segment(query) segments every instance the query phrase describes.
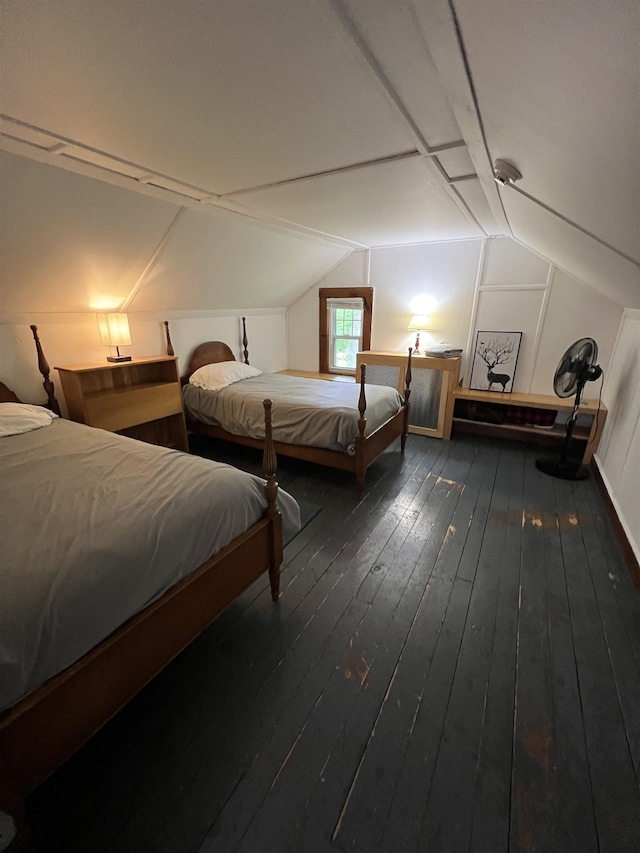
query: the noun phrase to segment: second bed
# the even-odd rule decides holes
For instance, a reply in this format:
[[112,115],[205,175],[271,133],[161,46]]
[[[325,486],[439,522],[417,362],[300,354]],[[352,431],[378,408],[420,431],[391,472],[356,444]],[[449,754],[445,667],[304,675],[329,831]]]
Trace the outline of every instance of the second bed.
[[[188,428],[195,432],[261,449],[264,439],[264,428],[260,412],[262,400],[267,397],[273,400],[274,442],[276,453],[355,473],[358,492],[363,492],[367,468],[399,437],[403,453],[407,434],[411,375],[411,349],[408,354],[404,399],[394,388],[366,384],[366,364],[362,369],[359,383],[337,382],[280,374],[264,373],[249,365],[245,342],[245,362],[238,362],[229,346],[219,340],[200,344],[192,353],[182,381]],[[171,341],[166,323],[168,351],[172,352]]]

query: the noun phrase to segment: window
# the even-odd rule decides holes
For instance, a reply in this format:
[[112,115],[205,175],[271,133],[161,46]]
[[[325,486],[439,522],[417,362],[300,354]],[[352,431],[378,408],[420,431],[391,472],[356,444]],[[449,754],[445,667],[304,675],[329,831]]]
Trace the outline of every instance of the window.
[[345,374],[355,374],[357,352],[370,348],[373,288],[322,288],[320,292],[320,371]]
[[364,308],[362,300],[351,300],[331,299],[328,304],[330,313],[329,324],[329,335],[330,339],[329,354],[329,370],[341,372],[355,372],[357,352],[361,350]]

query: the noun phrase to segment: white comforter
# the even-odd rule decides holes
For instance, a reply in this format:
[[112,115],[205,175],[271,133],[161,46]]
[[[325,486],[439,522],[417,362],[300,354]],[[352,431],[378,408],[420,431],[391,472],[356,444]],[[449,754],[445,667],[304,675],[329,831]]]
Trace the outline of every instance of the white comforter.
[[[70,665],[126,620],[260,519],[266,506],[263,480],[229,466],[143,443],[61,419],[23,435],[0,437],[0,711],[8,707],[53,675]],[[279,503],[286,537],[300,528],[299,507],[291,496],[280,490]]]

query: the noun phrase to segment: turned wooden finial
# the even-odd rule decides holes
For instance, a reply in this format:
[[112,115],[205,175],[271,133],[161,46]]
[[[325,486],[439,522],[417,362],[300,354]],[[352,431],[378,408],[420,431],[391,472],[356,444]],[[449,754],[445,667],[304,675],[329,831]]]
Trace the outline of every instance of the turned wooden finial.
[[366,413],[366,395],[365,391],[366,371],[366,364],[361,364],[360,379],[360,391],[358,403],[359,416],[358,424],[359,434],[364,437],[366,422],[365,411]]
[[280,566],[282,562],[282,521],[280,512],[277,506],[278,484],[276,479],[277,461],[272,435],[272,403],[271,399],[265,399],[263,403],[265,415],[265,439],[263,457],[263,475],[266,480],[265,489],[267,504],[266,516],[271,520],[270,537],[270,548],[272,555],[272,562],[269,568],[269,574],[272,600],[277,601],[279,597]]
[[413,350],[410,346],[408,349],[408,357],[407,366],[405,374],[405,404],[408,404],[411,391],[410,390],[410,386],[412,379],[411,363],[412,353]]
[[169,356],[174,356],[175,354],[171,339],[169,328],[169,321],[163,321],[165,329],[166,344],[167,354]]
[[412,378],[411,363],[412,354],[413,350],[410,346],[408,349],[408,358],[405,376],[404,407],[403,430],[401,437],[401,453],[405,452],[406,441],[409,427],[409,417],[410,399],[411,391],[410,386]]
[[61,415],[59,404],[55,396],[55,390],[53,382],[50,379],[50,368],[43,351],[37,330],[37,325],[33,324],[30,327],[35,342],[38,359],[38,367],[39,371],[43,377],[43,386],[47,395],[48,403],[48,407],[58,415]]
[[242,341],[244,349],[243,353],[244,355],[244,363],[249,365],[248,340],[246,330],[246,319],[243,315],[242,319],[243,335]]
[[[267,482],[267,487],[274,482],[277,488],[275,481],[277,470],[277,462],[272,435],[272,400],[266,398],[263,402],[265,421],[265,440],[263,454],[263,475]],[[269,492],[267,492],[267,498],[269,501]]]

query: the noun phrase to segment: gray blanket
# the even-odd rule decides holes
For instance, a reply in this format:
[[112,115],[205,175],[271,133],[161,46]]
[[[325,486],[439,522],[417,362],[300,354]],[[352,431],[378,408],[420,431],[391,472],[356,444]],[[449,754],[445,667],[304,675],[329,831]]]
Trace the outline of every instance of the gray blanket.
[[[266,506],[263,480],[229,466],[151,445],[61,419],[24,435],[0,437],[0,710],[5,709],[53,675],[70,665],[126,620],[260,519]],[[300,528],[299,507],[291,496],[281,491],[278,498],[286,537]]]
[[[358,402],[360,387],[357,383],[336,382],[279,374],[264,373],[257,377],[241,380],[215,393],[187,384],[183,390],[185,406],[190,417],[202,422],[220,426],[233,434],[264,439],[264,413],[262,402],[265,398],[273,399],[273,436],[275,440],[292,444],[319,447],[340,451],[351,451],[358,433]],[[397,390],[384,386],[366,385],[366,435],[370,434],[388,420],[401,408],[403,401]]]

